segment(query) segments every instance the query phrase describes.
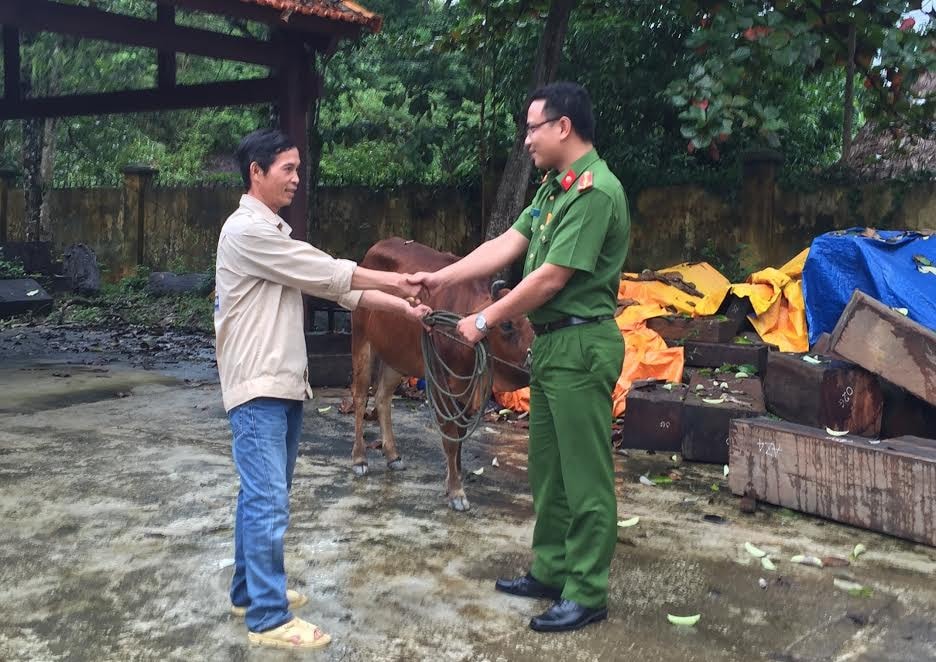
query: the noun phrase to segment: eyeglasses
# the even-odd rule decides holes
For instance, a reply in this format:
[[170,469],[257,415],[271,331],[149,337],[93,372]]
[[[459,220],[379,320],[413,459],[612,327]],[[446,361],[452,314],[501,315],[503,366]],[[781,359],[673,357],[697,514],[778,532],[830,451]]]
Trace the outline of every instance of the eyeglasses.
[[528,124],[526,127],[526,135],[530,135],[543,126],[549,123],[562,119],[558,117],[545,120],[542,122],[534,124]]

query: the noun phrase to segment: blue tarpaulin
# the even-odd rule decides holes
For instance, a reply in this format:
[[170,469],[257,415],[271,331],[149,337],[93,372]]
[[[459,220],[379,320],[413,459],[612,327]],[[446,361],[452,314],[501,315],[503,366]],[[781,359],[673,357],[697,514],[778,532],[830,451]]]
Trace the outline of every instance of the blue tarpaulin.
[[856,288],[893,308],[906,308],[911,319],[936,331],[936,274],[920,272],[919,265],[928,261],[936,266],[936,237],[915,232],[877,231],[872,237],[864,236],[864,227],[822,234],[813,241],[803,270],[803,288],[810,344],[814,344],[822,333],[832,331]]

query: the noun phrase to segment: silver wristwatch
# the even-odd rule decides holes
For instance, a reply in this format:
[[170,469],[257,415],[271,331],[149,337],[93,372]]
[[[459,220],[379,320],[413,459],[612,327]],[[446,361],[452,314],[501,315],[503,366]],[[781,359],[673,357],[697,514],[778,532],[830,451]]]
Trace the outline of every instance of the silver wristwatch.
[[475,324],[477,330],[483,334],[487,334],[489,329],[487,325],[486,319],[483,313],[479,313],[476,317]]

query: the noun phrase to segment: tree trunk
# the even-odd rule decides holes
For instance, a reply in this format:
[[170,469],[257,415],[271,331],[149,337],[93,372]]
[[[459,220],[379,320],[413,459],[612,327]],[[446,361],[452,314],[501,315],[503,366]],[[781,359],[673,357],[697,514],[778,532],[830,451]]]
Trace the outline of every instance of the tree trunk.
[[[525,148],[525,122],[521,120],[499,184],[493,208],[485,225],[484,240],[491,239],[505,232],[523,209],[532,169],[532,162]],[[538,47],[529,89],[531,93],[537,88],[555,79],[571,12],[577,3],[576,0],[553,0]]]
[[854,112],[854,88],[856,45],[856,27],[853,22],[849,27],[848,44],[848,55],[846,81],[844,99],[844,107],[842,141],[842,151],[841,162],[846,162],[850,154],[852,143],[852,136]]

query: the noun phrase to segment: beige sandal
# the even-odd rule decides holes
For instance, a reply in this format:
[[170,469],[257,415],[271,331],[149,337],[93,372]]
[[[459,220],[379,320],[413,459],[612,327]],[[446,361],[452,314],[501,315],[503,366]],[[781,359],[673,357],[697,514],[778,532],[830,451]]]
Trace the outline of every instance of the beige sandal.
[[315,625],[295,617],[293,620],[277,628],[260,633],[248,632],[248,639],[250,643],[262,646],[287,649],[316,649],[326,647],[331,641],[331,637]]

